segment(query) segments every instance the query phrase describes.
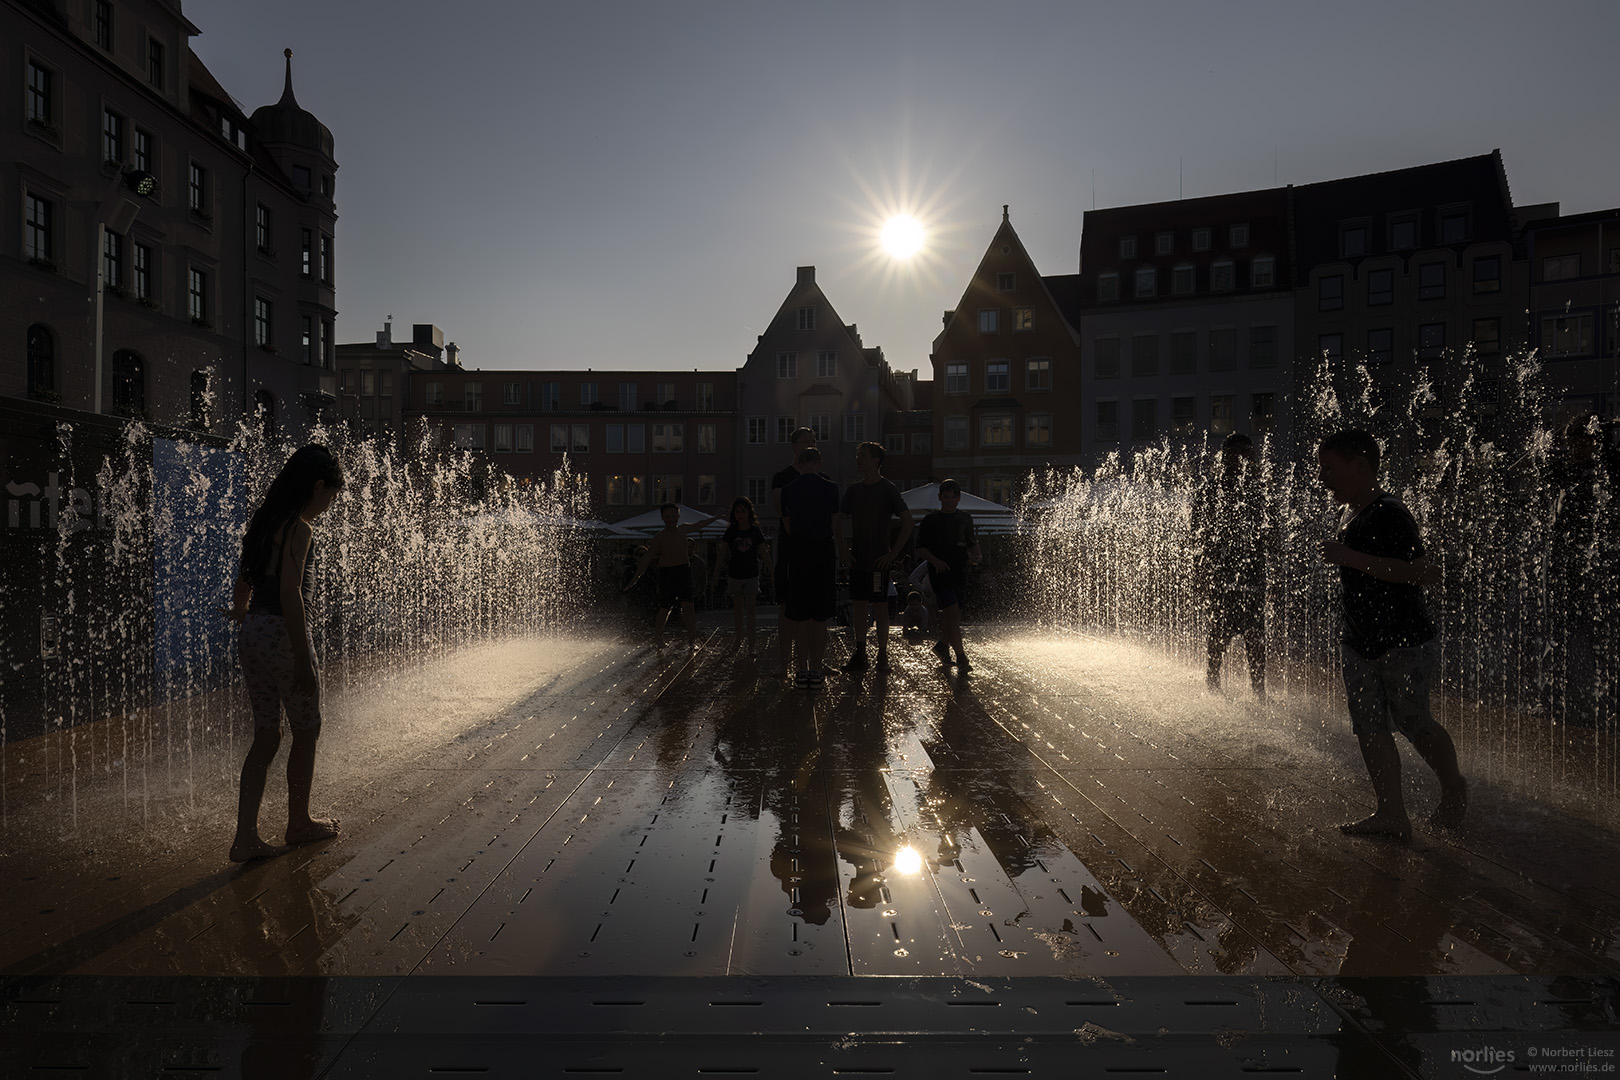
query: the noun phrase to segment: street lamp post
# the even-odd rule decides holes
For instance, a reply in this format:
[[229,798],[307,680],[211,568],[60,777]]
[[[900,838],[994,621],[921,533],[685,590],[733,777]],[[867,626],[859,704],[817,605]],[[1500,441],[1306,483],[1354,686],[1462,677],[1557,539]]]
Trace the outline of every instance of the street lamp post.
[[109,231],[120,235],[127,234],[133,225],[141,205],[128,192],[145,199],[156,191],[156,180],[150,173],[126,167],[121,170],[117,181],[104,198],[96,214],[97,229],[92,256],[96,269],[94,298],[94,356],[93,411],[100,415],[103,404],[103,341],[104,299],[106,284],[106,238]]

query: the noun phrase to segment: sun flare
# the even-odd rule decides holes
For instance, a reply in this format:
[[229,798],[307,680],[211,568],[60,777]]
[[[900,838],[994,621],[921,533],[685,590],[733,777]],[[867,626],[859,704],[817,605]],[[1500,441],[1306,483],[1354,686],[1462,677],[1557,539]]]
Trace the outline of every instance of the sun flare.
[[919,852],[908,845],[896,853],[892,864],[894,869],[899,873],[908,875],[917,873],[922,869],[923,859]]
[[916,218],[909,215],[898,215],[888,219],[882,227],[880,237],[883,248],[895,259],[908,259],[922,250],[927,235],[922,225]]

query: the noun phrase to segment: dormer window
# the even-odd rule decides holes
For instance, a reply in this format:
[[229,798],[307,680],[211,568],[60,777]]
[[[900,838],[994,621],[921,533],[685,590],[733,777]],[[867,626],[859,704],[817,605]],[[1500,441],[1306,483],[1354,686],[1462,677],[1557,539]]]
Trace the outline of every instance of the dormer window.
[[294,165],[292,171],[294,184],[301,189],[306,191],[310,189],[312,185],[312,176],[310,171],[307,167]]

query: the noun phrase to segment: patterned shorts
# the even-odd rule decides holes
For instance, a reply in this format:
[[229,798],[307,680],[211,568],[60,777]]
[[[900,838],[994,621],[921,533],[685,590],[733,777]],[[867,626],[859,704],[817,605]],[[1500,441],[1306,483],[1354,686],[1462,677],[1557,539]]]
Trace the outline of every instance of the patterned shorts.
[[[293,654],[284,617],[269,614],[255,613],[248,615],[241,625],[238,641],[240,658],[256,729],[279,729],[281,714],[285,710],[290,728],[295,731],[318,729],[321,724],[319,691],[300,695],[293,692],[294,674]],[[311,663],[315,659],[311,647]]]
[[1438,665],[1439,646],[1436,639],[1418,646],[1389,649],[1375,659],[1366,659],[1347,645],[1342,646],[1343,673],[1353,730],[1357,735],[1399,731],[1409,739],[1419,739],[1437,726],[1430,707],[1430,684]]

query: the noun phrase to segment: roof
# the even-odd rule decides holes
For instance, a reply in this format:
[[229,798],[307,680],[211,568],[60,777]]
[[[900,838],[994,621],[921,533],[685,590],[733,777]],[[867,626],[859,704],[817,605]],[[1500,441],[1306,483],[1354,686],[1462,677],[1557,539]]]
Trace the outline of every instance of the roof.
[[331,131],[311,113],[299,106],[293,93],[291,67],[292,52],[289,48],[285,51],[286,65],[284,92],[281,99],[274,105],[262,106],[253,113],[251,120],[261,139],[264,143],[293,145],[320,153],[328,160],[334,160],[334,143]]

